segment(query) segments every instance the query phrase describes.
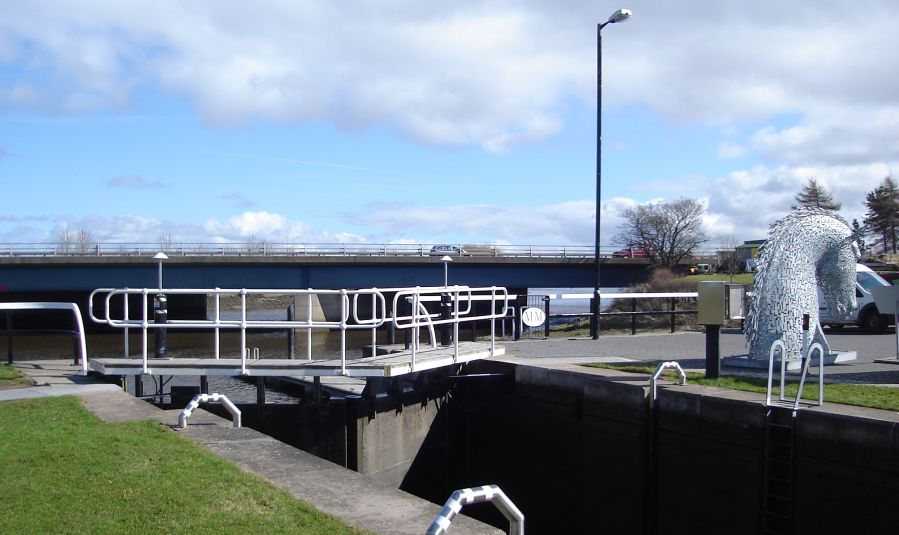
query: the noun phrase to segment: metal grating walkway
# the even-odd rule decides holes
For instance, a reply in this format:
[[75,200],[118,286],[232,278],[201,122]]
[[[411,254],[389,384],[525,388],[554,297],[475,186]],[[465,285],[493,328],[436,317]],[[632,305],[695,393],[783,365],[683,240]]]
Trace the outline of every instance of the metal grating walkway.
[[458,348],[451,346],[416,350],[413,361],[412,350],[407,350],[353,360],[346,360],[343,369],[341,359],[315,360],[266,359],[190,358],[149,359],[145,371],[143,358],[90,358],[89,365],[91,370],[104,375],[120,375],[125,376],[147,374],[157,375],[222,376],[281,376],[286,377],[307,376],[397,377],[415,372],[477,360],[506,354],[503,346],[494,346],[491,352],[491,342],[459,342]]

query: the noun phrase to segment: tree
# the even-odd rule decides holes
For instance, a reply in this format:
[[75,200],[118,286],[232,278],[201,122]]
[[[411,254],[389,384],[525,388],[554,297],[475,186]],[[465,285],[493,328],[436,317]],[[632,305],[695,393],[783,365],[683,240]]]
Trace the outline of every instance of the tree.
[[827,192],[823,186],[814,178],[810,177],[807,183],[799,193],[794,198],[797,204],[792,206],[793,209],[804,207],[815,207],[833,211],[838,211],[841,207],[841,203],[834,202],[831,194]]
[[742,264],[741,259],[738,254],[737,248],[740,243],[735,236],[727,236],[720,241],[722,248],[717,252],[718,270],[728,274],[732,283],[734,276],[742,270]]
[[858,221],[858,220],[854,218],[851,224],[852,231],[858,245],[860,254],[865,258],[867,254],[867,250],[865,239],[865,230]]
[[869,235],[876,237],[872,246],[880,245],[882,252],[897,253],[897,233],[899,233],[899,186],[891,176],[887,176],[876,189],[866,194],[865,205],[867,209],[864,220],[865,229]]
[[72,253],[79,254],[84,254],[92,251],[96,245],[92,233],[88,230],[82,228],[74,231],[66,230],[60,231],[57,240],[56,248],[59,253],[66,254]]
[[164,233],[160,235],[158,241],[160,251],[174,251],[174,236],[170,233]]
[[698,200],[682,198],[672,202],[647,204],[625,209],[622,215],[624,221],[614,241],[624,244],[639,244],[645,249],[650,260],[653,264],[668,268],[672,268],[685,258],[690,258],[694,249],[709,239],[702,226],[702,218],[706,210],[704,203]]

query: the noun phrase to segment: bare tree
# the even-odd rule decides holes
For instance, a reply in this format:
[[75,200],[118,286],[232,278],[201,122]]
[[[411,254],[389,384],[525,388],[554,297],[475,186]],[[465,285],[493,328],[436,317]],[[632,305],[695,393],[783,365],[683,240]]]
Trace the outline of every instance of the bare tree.
[[721,243],[722,247],[717,253],[717,259],[719,263],[719,270],[729,275],[731,282],[734,276],[741,271],[742,263],[737,251],[737,246],[740,244],[736,237],[731,235],[722,239]]
[[160,251],[174,251],[174,236],[170,233],[165,233],[160,235],[158,240],[159,244]]
[[97,244],[91,232],[83,228],[79,228],[75,233],[74,241],[78,252],[84,254],[91,252]]
[[683,260],[691,257],[694,250],[709,239],[702,226],[702,218],[706,210],[704,203],[699,200],[682,198],[668,203],[656,203],[627,208],[622,215],[624,220],[619,232],[614,239],[617,243],[630,244],[638,244],[644,248],[653,264],[672,269]]
[[72,230],[64,229],[58,233],[56,246],[57,252],[63,254],[85,254],[90,252],[96,247],[96,243],[91,232],[83,228],[76,230]]
[[264,254],[267,246],[267,241],[258,239],[255,235],[251,235],[247,237],[244,246],[246,253],[253,255]]

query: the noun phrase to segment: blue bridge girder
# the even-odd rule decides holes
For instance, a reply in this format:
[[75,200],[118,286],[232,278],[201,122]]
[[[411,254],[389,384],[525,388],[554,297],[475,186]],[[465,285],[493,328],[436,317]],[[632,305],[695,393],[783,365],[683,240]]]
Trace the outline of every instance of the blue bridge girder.
[[[167,288],[240,288],[273,289],[302,288],[380,288],[443,285],[444,266],[439,257],[379,257],[357,256],[322,257],[220,256],[172,256],[163,263],[163,286]],[[73,257],[0,257],[0,293],[89,292],[98,288],[157,288],[158,262],[149,256]],[[448,266],[448,283],[472,286],[501,286],[518,289],[541,287],[574,288],[592,287],[594,267],[593,258],[457,257]],[[651,268],[646,260],[601,258],[601,287],[625,287],[646,280]]]

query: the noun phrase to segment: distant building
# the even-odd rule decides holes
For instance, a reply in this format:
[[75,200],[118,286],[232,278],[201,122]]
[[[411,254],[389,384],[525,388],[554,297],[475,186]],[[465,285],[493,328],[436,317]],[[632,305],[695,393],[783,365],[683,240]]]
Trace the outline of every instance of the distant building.
[[755,262],[758,256],[759,248],[764,244],[766,240],[750,240],[738,245],[732,250],[718,251],[716,255],[718,270],[733,269],[737,271],[754,271],[755,266]]
[[757,258],[758,256],[759,248],[766,242],[765,238],[761,240],[754,240],[746,241],[742,244],[735,248],[737,260],[744,263],[747,260]]

